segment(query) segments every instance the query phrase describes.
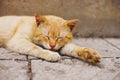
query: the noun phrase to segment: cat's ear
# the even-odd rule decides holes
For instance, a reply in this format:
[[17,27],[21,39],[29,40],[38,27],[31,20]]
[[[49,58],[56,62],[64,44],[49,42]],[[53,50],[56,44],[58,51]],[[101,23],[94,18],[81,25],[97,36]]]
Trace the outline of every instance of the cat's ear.
[[72,31],[76,24],[77,24],[78,20],[79,19],[76,19],[72,20],[68,20],[65,22],[66,24],[70,29]]
[[45,17],[39,14],[35,14],[35,18],[36,20],[37,26],[44,22],[48,21],[47,20]]

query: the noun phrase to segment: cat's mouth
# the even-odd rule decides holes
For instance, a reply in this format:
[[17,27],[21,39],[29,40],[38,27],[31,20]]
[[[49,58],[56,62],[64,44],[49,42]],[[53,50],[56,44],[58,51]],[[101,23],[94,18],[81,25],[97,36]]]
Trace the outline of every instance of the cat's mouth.
[[53,48],[48,49],[43,46],[39,44],[35,44],[38,46],[44,48],[42,49],[46,49],[52,51],[60,51]]

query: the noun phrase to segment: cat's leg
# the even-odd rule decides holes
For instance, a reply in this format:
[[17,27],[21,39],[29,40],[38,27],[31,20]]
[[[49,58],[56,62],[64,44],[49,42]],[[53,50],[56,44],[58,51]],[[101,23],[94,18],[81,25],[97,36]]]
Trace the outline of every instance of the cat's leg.
[[34,44],[28,40],[24,39],[13,39],[11,40],[6,43],[6,47],[10,50],[21,53],[22,54],[32,55],[36,57],[38,57],[44,59],[48,61],[58,61],[60,59],[60,55],[56,52],[54,52],[47,50],[43,49],[40,47]]
[[63,54],[76,57],[86,61],[94,63],[99,62],[101,57],[100,57],[99,53],[92,49],[78,46],[73,44],[68,44],[64,46],[61,50],[61,54]]

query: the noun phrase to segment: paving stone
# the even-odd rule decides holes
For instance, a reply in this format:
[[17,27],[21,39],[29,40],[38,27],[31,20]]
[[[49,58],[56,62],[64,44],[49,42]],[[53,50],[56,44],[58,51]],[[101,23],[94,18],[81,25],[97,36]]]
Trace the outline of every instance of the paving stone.
[[[62,59],[58,62],[54,62],[56,63],[49,62],[39,59],[38,58],[29,56],[29,59],[31,59],[31,69],[33,74],[32,75],[32,80],[120,80],[120,58],[102,58],[101,63],[97,65],[92,65],[85,62],[81,60],[75,58],[64,56],[62,56]],[[0,60],[0,80],[29,80],[30,77],[28,73],[28,62],[26,61],[15,61],[14,59],[26,60],[26,56],[24,55],[20,55],[17,53],[11,52],[3,48],[0,48],[0,59],[13,59],[11,60]],[[114,46],[120,47],[119,46],[119,41],[117,38],[116,40],[112,39],[107,39],[110,43],[109,43],[102,39],[98,38],[82,38],[78,39],[74,39],[73,42],[74,43],[81,46],[86,47],[92,48],[98,50],[98,52],[100,52],[103,57],[119,57],[120,55],[120,50]],[[111,45],[110,42],[111,43],[115,45],[116,46]]]
[[104,69],[103,69],[100,71],[95,75],[93,77],[91,80],[115,80],[119,78],[119,80],[120,80],[120,77],[118,77],[117,78],[118,74],[120,76],[119,74],[120,72],[120,59],[113,59],[109,60],[111,59],[105,59],[107,60],[103,61]]
[[28,71],[28,67],[26,66],[29,64],[25,61],[20,61],[6,60],[0,60],[0,80],[29,80]]
[[12,52],[7,50],[3,48],[0,48],[0,59],[12,59],[12,60],[16,59],[21,60],[26,60],[26,55],[21,55],[18,53]]
[[105,41],[103,39],[97,38],[81,38],[77,39],[74,39],[73,42],[74,43],[83,47],[88,47],[96,50],[104,57],[120,57],[120,50],[119,50]]
[[118,47],[119,49],[120,47],[120,38],[106,38],[104,39]]
[[112,80],[117,75],[120,71],[120,59],[106,58],[107,59],[102,59],[100,64],[97,65],[93,65],[89,64],[77,59],[65,59],[55,63],[39,60],[32,60],[31,66],[32,65],[33,80]]
[[120,80],[120,72],[112,79],[115,80]]

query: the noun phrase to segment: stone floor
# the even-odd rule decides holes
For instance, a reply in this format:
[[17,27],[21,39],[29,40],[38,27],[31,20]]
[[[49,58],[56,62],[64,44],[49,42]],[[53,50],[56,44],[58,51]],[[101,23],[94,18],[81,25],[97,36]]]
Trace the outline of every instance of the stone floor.
[[99,38],[83,38],[79,39],[76,39],[72,42],[78,45],[92,48],[98,50],[98,52],[100,52],[102,56],[101,62],[100,63],[95,65],[88,63],[85,62],[75,58],[64,56],[62,56],[62,59],[58,62],[54,62],[56,63],[49,62],[30,56],[23,55],[17,54],[13,52],[7,50],[3,48],[0,48],[0,80],[120,80],[120,38],[107,38],[103,39]]

